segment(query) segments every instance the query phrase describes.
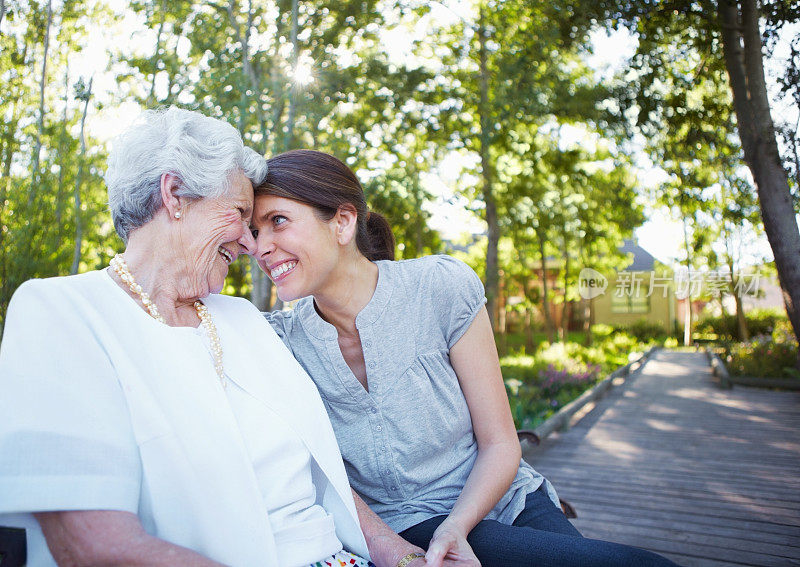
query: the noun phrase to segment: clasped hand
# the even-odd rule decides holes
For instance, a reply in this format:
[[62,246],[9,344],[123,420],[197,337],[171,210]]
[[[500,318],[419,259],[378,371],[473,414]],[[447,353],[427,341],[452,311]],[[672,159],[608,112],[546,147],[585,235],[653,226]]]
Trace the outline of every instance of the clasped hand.
[[463,534],[446,520],[437,529],[433,535],[426,554],[424,562],[412,563],[409,567],[425,566],[432,567],[480,567],[480,563]]

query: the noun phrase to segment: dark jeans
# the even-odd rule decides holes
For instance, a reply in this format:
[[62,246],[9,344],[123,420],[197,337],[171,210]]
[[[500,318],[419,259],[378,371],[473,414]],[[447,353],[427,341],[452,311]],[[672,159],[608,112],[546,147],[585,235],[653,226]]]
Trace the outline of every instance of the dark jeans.
[[[654,553],[625,545],[603,541],[584,538],[547,496],[544,489],[540,489],[528,495],[525,507],[511,526],[492,520],[482,520],[468,535],[468,541],[483,567],[556,567],[573,566],[577,567],[606,566],[623,567],[672,566],[676,564]],[[437,516],[414,526],[400,533],[404,538],[414,544],[426,549],[434,532],[447,516]]]

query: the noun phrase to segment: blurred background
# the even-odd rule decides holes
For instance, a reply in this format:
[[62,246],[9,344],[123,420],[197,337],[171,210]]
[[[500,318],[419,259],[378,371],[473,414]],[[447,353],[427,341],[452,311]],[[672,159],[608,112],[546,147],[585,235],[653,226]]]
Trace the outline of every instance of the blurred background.
[[[463,258],[483,277],[501,354],[527,356],[558,343],[592,346],[618,332],[646,341],[746,340],[787,318],[772,250],[765,236],[756,185],[743,155],[728,72],[722,8],[738,3],[600,0],[544,3],[527,0],[329,0],[139,1],[1,0],[0,11],[0,328],[11,295],[24,280],[101,269],[122,246],[111,225],[102,175],[110,144],[145,108],[178,105],[229,121],[252,147],[266,155],[301,147],[331,152],[348,163],[362,180],[371,208],[385,214],[395,229],[398,259],[445,252]],[[799,2],[787,0],[741,1],[741,9],[758,10],[765,80],[774,128],[795,218],[798,210]],[[249,297],[262,309],[279,308],[268,280],[244,257],[232,266],[225,292]],[[581,270],[591,268],[606,278],[605,290],[594,298],[582,292]],[[576,375],[606,361],[588,356]],[[618,349],[628,354],[639,342]]]

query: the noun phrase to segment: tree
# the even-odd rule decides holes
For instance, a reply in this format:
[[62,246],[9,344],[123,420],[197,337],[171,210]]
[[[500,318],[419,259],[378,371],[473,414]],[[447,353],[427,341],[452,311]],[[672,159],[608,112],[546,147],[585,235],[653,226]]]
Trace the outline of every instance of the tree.
[[721,258],[717,259],[717,254],[709,255],[716,263],[725,267],[730,277],[727,294],[734,298],[735,306],[735,314],[739,339],[745,341],[749,339],[749,333],[743,307],[741,288],[743,250],[755,236],[763,232],[758,211],[758,205],[754,188],[748,180],[739,176],[733,168],[727,167],[721,180],[716,222],[723,244]]
[[47,71],[48,55],[50,40],[50,31],[52,20],[52,0],[48,0],[47,7],[47,14],[42,33],[43,39],[43,54],[41,62],[41,69],[39,85],[40,95],[39,102],[37,128],[37,134],[35,139],[32,159],[31,172],[32,186],[28,196],[28,207],[32,204],[35,193],[39,190],[39,180],[41,176],[39,163],[44,131],[45,99],[45,92],[47,81]]
[[445,126],[450,146],[476,152],[481,184],[468,195],[481,201],[483,217],[487,224],[487,243],[485,277],[488,311],[493,318],[499,284],[498,245],[502,221],[497,200],[497,160],[503,151],[497,147],[518,124],[541,123],[554,116],[564,120],[602,120],[601,102],[607,95],[580,61],[579,54],[590,27],[590,21],[576,22],[568,28],[562,27],[563,13],[559,6],[515,0],[500,1],[484,0],[477,4],[473,21],[463,20],[455,26],[440,32],[440,43],[448,47],[450,54],[443,58],[448,79],[441,87],[441,100],[450,112]]
[[[759,12],[756,0],[742,0],[738,3],[727,0],[719,0],[718,11],[725,58],[745,160],[753,176],[758,192],[764,226],[774,257],[784,295],[785,306],[797,339],[800,343],[800,233],[785,170],[782,166],[768,100],[763,64],[763,48],[759,22]],[[800,19],[800,6],[793,16]],[[800,368],[800,357],[796,365]]]
[[[79,134],[82,115],[70,90],[69,57],[80,51],[89,21],[103,26],[106,13],[101,4],[85,5],[71,0],[59,3],[30,2],[23,8],[17,3],[9,4],[2,20],[3,29],[0,35],[0,87],[5,94],[0,101],[0,109],[5,119],[0,127],[0,154],[2,161],[2,178],[0,182],[0,322],[2,322],[11,295],[22,282],[33,277],[45,277],[68,274],[72,270],[78,245],[72,238],[64,238],[65,234],[75,234],[86,252],[80,256],[78,265],[83,268],[106,265],[113,232],[107,210],[106,196],[100,173],[105,165],[104,148],[85,134],[85,152],[79,153]],[[76,195],[68,186],[74,186],[80,199],[78,206],[72,208],[69,203]],[[36,68],[34,80],[29,70]]]
[[93,78],[91,77],[87,86],[81,79],[75,86],[75,98],[84,103],[83,111],[81,115],[79,141],[80,139],[80,154],[78,157],[78,166],[75,181],[74,200],[75,206],[74,210],[75,222],[75,245],[72,264],[70,270],[70,274],[77,274],[80,266],[81,255],[81,251],[83,240],[83,225],[81,209],[81,186],[83,174],[83,163],[85,159],[86,150],[85,137],[85,123],[88,111],[89,103],[92,93]]
[[[297,146],[332,152],[362,174],[372,205],[389,213],[398,234],[398,242],[409,251],[435,246],[435,236],[421,228],[413,237],[403,225],[404,217],[424,219],[423,202],[431,197],[420,186],[422,169],[416,161],[426,144],[414,145],[413,138],[426,139],[422,108],[430,107],[429,94],[418,87],[432,76],[421,69],[409,69],[388,60],[377,35],[390,19],[399,17],[392,2],[379,6],[376,1],[314,2],[251,2],[170,3],[154,0],[133,5],[146,17],[147,26],[156,32],[156,51],[152,54],[123,54],[118,58],[127,64],[129,83],[141,102],[156,105],[177,102],[230,121],[238,128],[247,143],[268,156]],[[238,294],[250,287],[251,299],[262,309],[269,308],[269,281],[254,264],[249,273],[232,269],[229,280]],[[167,67],[171,69],[167,83],[175,88],[153,90],[156,74],[163,76]],[[179,56],[175,50],[158,47],[176,44],[177,38],[186,38],[190,47]],[[401,195],[412,196],[416,210],[411,210]],[[151,85],[154,99],[138,85]],[[436,153],[426,149],[431,159]]]
[[[771,0],[759,4],[756,0],[698,0],[691,2],[672,0],[651,0],[644,2],[608,0],[597,2],[593,9],[595,16],[612,24],[622,22],[638,35],[641,43],[636,57],[657,59],[658,53],[646,50],[660,37],[691,52],[708,65],[700,65],[693,71],[696,77],[722,63],[725,69],[744,159],[753,177],[758,194],[764,228],[774,255],[786,307],[796,338],[800,341],[800,233],[786,170],[781,163],[765,80],[764,69],[763,39],[760,26],[763,21],[768,36],[775,33],[788,23],[800,21],[800,7],[796,3]],[[638,90],[639,95],[652,86],[644,77]],[[649,116],[642,116],[643,121],[651,120]]]
[[[549,341],[565,337],[568,323],[568,305],[572,305],[579,299],[576,282],[579,271],[585,267],[607,270],[620,267],[623,260],[617,249],[643,219],[641,205],[636,203],[636,181],[625,161],[616,157],[600,143],[593,152],[580,146],[563,147],[560,127],[537,127],[529,125],[527,129],[519,128],[506,140],[507,151],[499,162],[499,185],[505,188],[498,200],[505,228],[516,252],[502,268],[518,280],[527,301],[532,305],[539,299]],[[554,303],[562,305],[559,329],[552,317]],[[560,282],[559,291],[550,288],[549,274],[553,275],[553,282]],[[531,285],[531,274],[536,274],[540,287]]]

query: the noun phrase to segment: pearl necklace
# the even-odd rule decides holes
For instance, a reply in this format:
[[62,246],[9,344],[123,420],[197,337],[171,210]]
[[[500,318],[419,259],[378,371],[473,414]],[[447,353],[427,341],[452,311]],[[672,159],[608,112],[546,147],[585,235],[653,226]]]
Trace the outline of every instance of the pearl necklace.
[[[216,327],[207,307],[198,299],[194,305],[197,314],[210,339],[211,349],[214,360],[214,366],[223,388],[227,388],[227,379],[224,372],[223,363],[223,353]],[[152,317],[163,324],[167,324],[157,307],[152,301],[149,296],[135,280],[121,254],[117,254],[111,261],[110,265],[132,292],[139,297],[142,303]]]

